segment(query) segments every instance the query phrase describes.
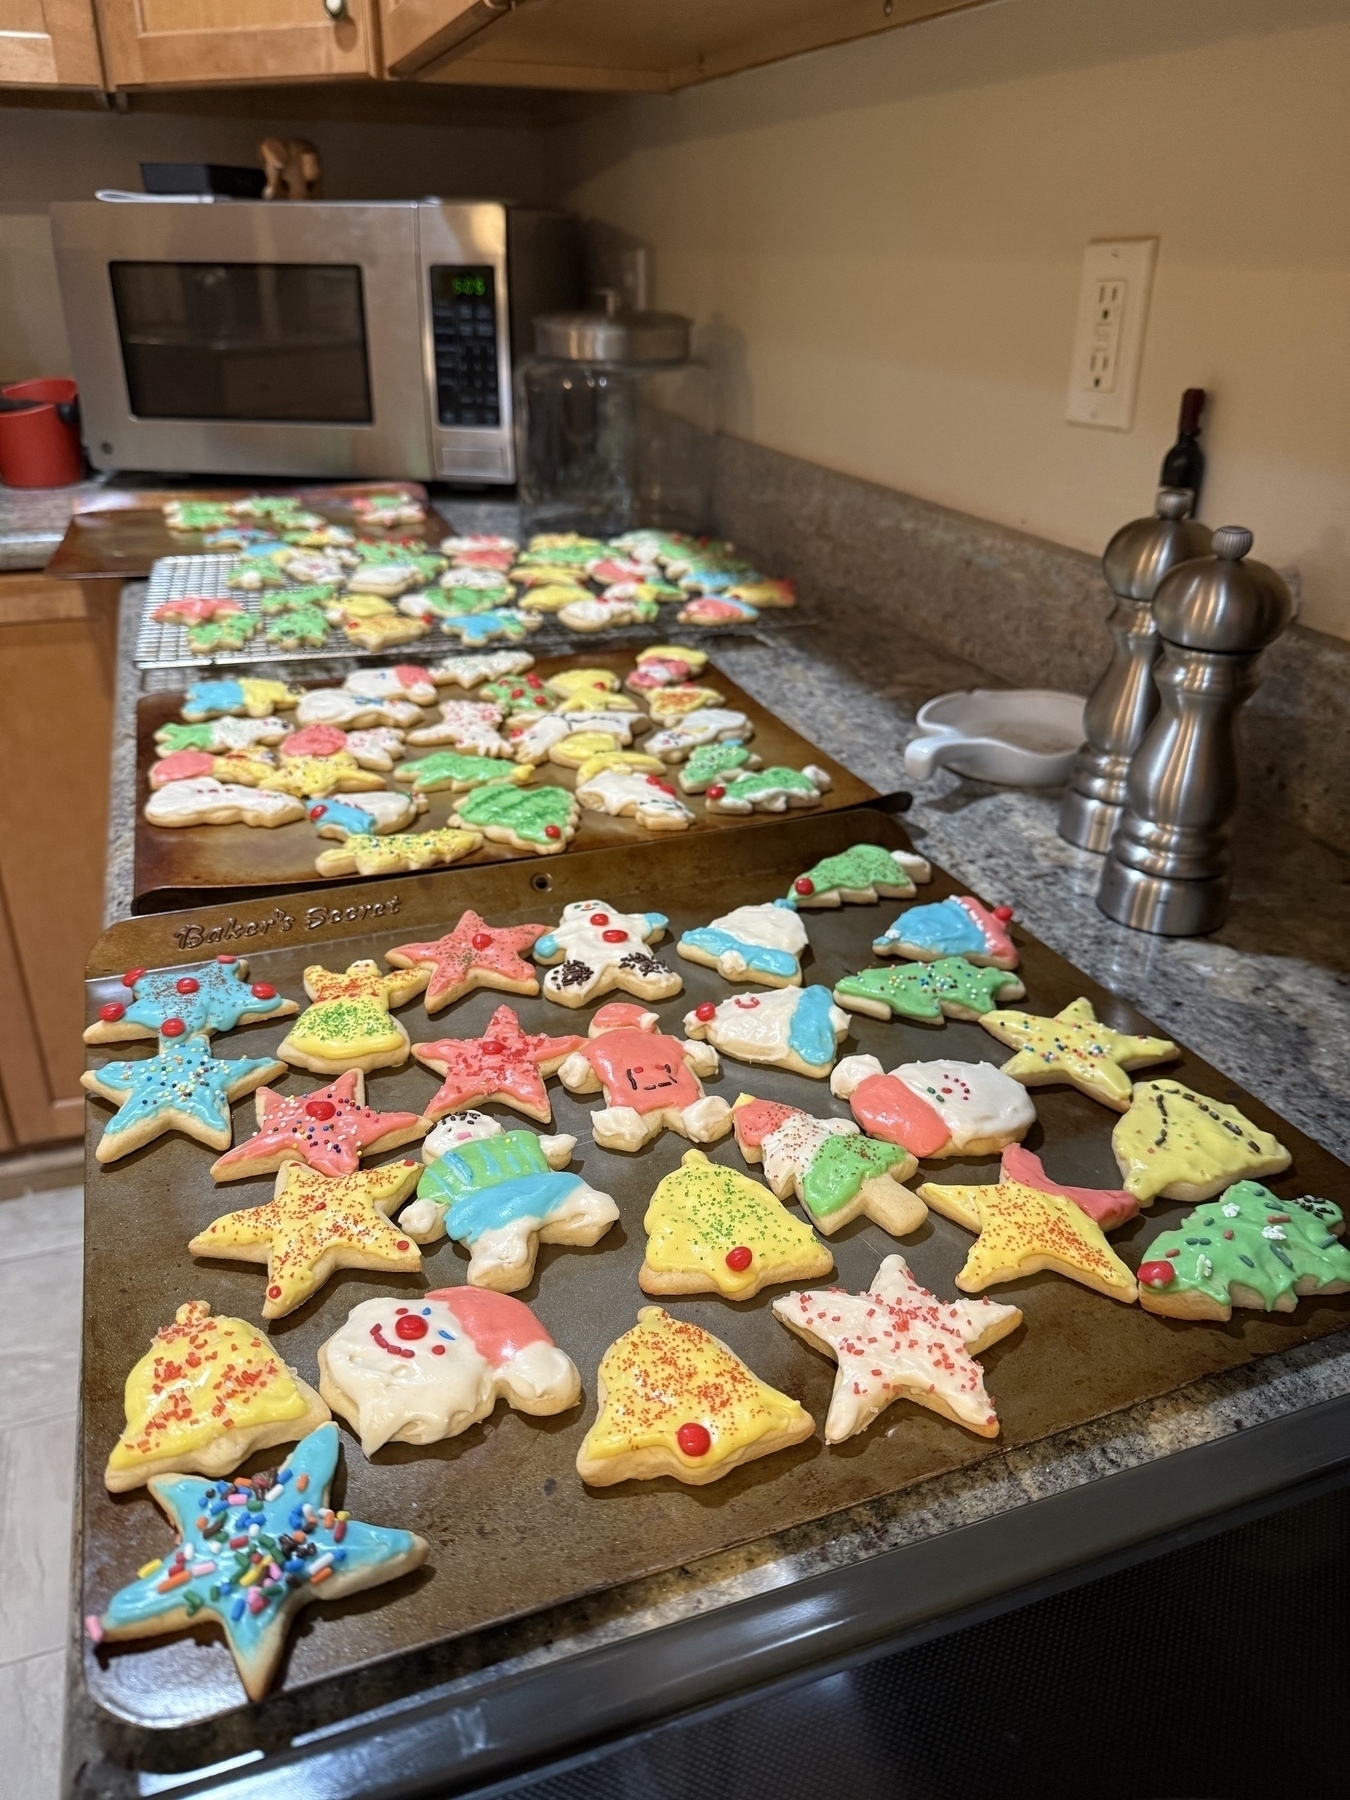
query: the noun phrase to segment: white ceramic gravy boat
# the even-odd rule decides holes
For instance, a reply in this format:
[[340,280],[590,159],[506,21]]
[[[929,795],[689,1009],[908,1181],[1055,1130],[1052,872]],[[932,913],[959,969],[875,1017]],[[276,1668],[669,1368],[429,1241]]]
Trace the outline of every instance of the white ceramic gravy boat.
[[906,773],[916,781],[928,778],[936,768],[945,766],[962,775],[983,781],[1012,785],[1043,786],[1065,782],[1083,737],[1084,697],[1060,691],[1027,689],[976,690],[939,695],[921,707],[916,721],[921,734],[907,746],[904,759]]

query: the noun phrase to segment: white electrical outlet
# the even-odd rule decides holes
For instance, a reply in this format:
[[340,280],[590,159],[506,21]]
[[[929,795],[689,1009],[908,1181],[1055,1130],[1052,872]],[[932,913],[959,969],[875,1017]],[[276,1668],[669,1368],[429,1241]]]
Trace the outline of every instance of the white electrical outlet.
[[1158,238],[1090,242],[1085,249],[1066,415],[1068,421],[1125,431],[1131,428],[1142,354],[1152,276],[1158,247]]

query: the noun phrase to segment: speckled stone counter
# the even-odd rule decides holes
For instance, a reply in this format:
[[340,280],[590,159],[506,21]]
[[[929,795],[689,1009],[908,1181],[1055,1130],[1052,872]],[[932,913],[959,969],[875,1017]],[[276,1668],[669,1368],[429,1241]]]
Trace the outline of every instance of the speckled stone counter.
[[0,572],[41,570],[62,540],[72,515],[103,489],[103,478],[97,478],[63,488],[25,489],[0,486]]

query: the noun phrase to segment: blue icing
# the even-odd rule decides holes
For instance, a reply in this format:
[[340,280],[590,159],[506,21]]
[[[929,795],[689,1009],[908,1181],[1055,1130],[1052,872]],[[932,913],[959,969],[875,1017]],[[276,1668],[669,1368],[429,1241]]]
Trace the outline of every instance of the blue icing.
[[752,943],[720,928],[709,926],[689,930],[683,934],[682,943],[717,957],[728,951],[739,952],[748,968],[761,973],[789,977],[798,971],[796,956],[779,949]]
[[486,1231],[498,1229],[525,1218],[542,1218],[558,1208],[581,1183],[578,1175],[550,1170],[535,1133],[516,1129],[490,1138],[471,1140],[438,1158],[424,1173],[418,1185],[418,1199],[428,1199],[445,1210],[447,1235],[470,1245]]
[[464,615],[454,619],[453,628],[465,645],[480,646],[499,636],[516,642],[526,636],[526,629],[518,612],[511,610],[492,610],[473,615]]
[[830,1016],[833,1007],[832,994],[824,986],[812,985],[802,989],[791,1019],[789,1033],[789,1048],[806,1062],[815,1066],[828,1066],[834,1061],[836,1038]]
[[155,1121],[160,1131],[169,1129],[174,1115],[184,1116],[214,1131],[230,1131],[230,1089],[256,1072],[276,1069],[275,1058],[227,1060],[213,1058],[205,1035],[170,1040],[160,1037],[158,1054],[153,1058],[105,1064],[95,1072],[100,1087],[122,1103],[104,1130],[108,1140],[144,1121]]
[[987,946],[985,934],[968,912],[954,899],[914,907],[899,916],[873,948],[881,951],[901,941],[944,956],[986,951]]
[[215,715],[229,714],[246,705],[243,687],[238,681],[226,679],[190,683],[182,710],[183,718],[190,720],[202,719]]
[[643,915],[647,922],[650,931],[658,929],[664,931],[668,924],[668,916],[658,912],[648,912]]
[[581,1184],[579,1176],[566,1172],[547,1171],[541,1174],[513,1178],[458,1200],[449,1210],[446,1221],[447,1234],[453,1239],[471,1245],[486,1232],[500,1229],[526,1218],[543,1219],[563,1205],[567,1199]]
[[560,946],[556,937],[549,932],[536,941],[533,947],[532,954],[539,958],[547,959],[557,954]]
[[[157,1033],[167,1018],[180,1017],[188,1034],[232,1030],[245,1015],[266,1015],[285,1005],[285,998],[278,993],[267,999],[253,995],[239,963],[212,963],[143,975],[134,983],[134,1000],[126,1009],[125,1018]],[[178,991],[178,981],[190,978],[198,982],[197,992],[185,994]]]
[[374,824],[372,816],[368,811],[336,797],[327,797],[313,804],[324,809],[320,817],[311,819],[317,827],[321,828],[336,824],[345,832],[362,835],[371,834]]

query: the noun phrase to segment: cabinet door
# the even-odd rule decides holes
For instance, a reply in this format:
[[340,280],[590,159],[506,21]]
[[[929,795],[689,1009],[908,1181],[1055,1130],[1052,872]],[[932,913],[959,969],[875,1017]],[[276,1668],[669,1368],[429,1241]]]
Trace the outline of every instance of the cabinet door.
[[93,9],[95,0],[0,0],[0,86],[28,85],[98,88],[103,85],[103,73]]
[[392,75],[409,75],[460,43],[510,9],[504,0],[379,0],[385,65]]
[[98,0],[109,81],[116,87],[314,80],[379,74],[375,0],[344,0],[340,18],[330,17],[323,0]]

